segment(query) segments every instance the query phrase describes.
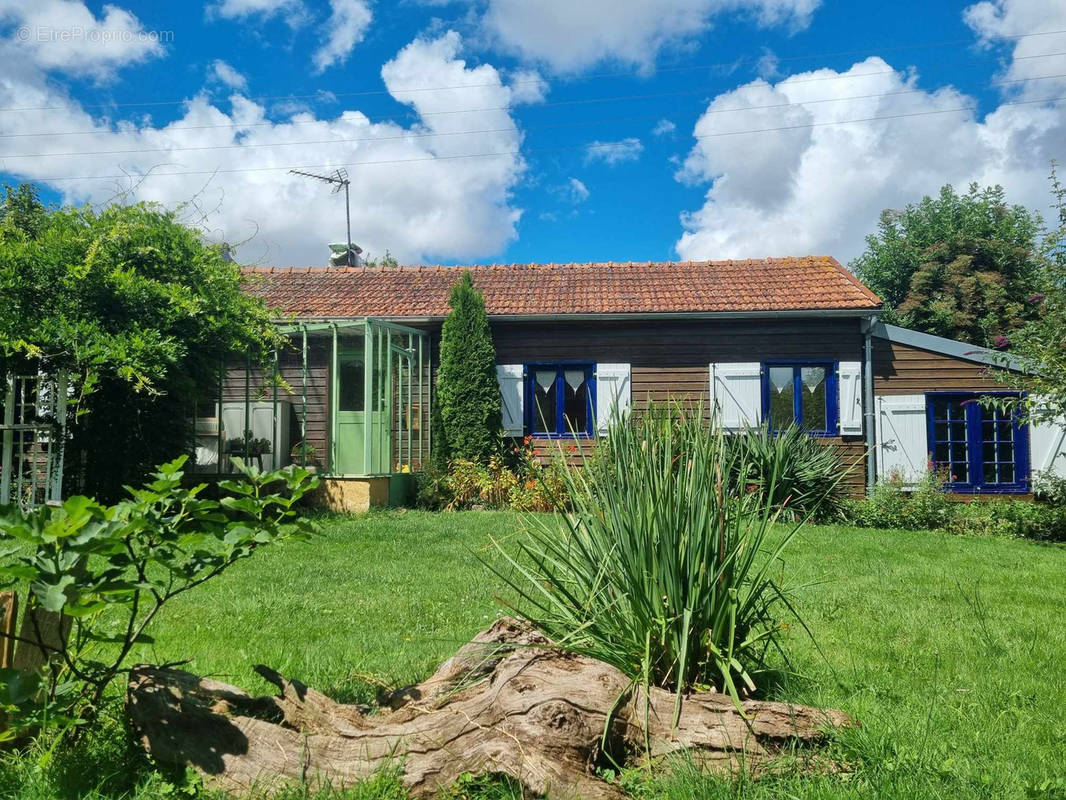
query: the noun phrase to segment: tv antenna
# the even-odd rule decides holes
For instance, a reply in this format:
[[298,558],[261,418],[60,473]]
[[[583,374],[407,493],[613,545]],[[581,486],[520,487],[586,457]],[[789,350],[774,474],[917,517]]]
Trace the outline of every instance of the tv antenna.
[[308,177],[334,185],[333,194],[338,193],[343,187],[345,194],[347,232],[346,243],[347,247],[346,260],[348,266],[355,266],[353,248],[351,239],[350,216],[350,201],[349,192],[350,182],[347,171],[342,168],[338,168],[329,175],[325,175],[303,171],[296,169],[290,169],[289,173]]

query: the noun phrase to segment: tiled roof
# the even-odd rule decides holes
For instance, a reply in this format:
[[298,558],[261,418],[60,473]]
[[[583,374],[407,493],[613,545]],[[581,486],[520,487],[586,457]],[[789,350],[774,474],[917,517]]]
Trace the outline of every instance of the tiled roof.
[[880,308],[881,300],[830,256],[728,261],[558,264],[402,267],[245,267],[247,290],[283,313],[307,318],[380,317],[405,318],[438,318],[447,315],[449,290],[464,269],[472,269],[475,286],[484,294],[489,315],[526,315],[855,310]]

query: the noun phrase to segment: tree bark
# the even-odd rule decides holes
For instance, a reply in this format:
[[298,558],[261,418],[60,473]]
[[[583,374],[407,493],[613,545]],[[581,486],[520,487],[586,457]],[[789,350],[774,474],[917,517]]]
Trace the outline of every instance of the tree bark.
[[653,687],[647,694],[615,668],[591,659],[554,650],[546,639],[515,621],[504,618],[469,642],[423,683],[391,693],[380,710],[370,715],[260,666],[255,669],[280,689],[276,697],[253,698],[240,689],[180,671],[140,667],[131,673],[127,699],[130,718],[145,747],[160,761],[193,766],[212,784],[233,794],[293,781],[344,786],[366,778],[382,768],[395,768],[413,797],[428,796],[466,774],[511,776],[533,794],[606,800],[621,797],[619,788],[595,776],[595,767],[640,763],[686,749],[712,768],[761,770],[789,746],[819,741],[829,729],[854,724],[842,712],[774,702],[744,701],[742,716],[728,695],[699,692],[683,696],[675,726],[675,695]]

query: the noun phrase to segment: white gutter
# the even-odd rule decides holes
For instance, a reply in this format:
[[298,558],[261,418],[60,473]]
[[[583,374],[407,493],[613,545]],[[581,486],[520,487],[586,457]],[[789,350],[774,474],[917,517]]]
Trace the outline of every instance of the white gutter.
[[876,483],[876,471],[877,467],[876,452],[877,439],[875,399],[874,395],[873,332],[878,325],[877,316],[871,315],[863,320],[862,327],[864,351],[863,379],[864,383],[863,398],[865,427],[866,465],[866,485],[867,495],[871,495]]

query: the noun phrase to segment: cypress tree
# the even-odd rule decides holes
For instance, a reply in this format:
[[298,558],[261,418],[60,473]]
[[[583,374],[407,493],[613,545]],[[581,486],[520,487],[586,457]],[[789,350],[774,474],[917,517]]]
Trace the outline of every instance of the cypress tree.
[[435,454],[436,460],[443,457],[465,459],[483,463],[500,449],[502,418],[500,393],[496,375],[496,357],[483,296],[474,286],[471,271],[465,271],[452,288],[449,300],[450,312],[443,325],[440,346],[441,361],[437,379],[437,399],[443,436],[434,438],[447,448],[447,452]]

